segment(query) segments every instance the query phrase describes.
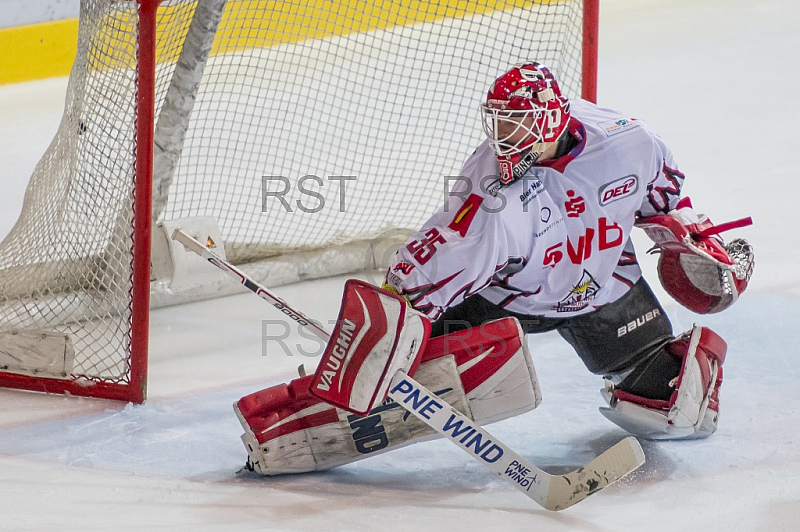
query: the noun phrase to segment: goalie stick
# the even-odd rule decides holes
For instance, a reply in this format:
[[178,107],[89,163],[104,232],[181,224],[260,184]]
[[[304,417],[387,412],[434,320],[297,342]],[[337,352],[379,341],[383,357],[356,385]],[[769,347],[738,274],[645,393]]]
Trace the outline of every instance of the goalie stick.
[[327,342],[329,334],[319,322],[306,317],[300,312],[294,309],[287,303],[253,280],[243,272],[228,262],[213,251],[179,228],[173,231],[172,238],[180,243],[189,250],[204,258],[210,263],[237,280],[244,286],[258,296],[267,301],[289,318],[301,325],[306,327],[318,337]]
[[[389,397],[439,433],[546,509],[554,511],[568,508],[609,485],[641,466],[646,459],[638,441],[632,436],[625,438],[582,467],[568,473],[551,475],[525,459],[477,424],[431,392],[400,369],[394,376],[389,387]],[[231,276],[255,294],[269,302],[299,324],[306,326],[318,337],[327,342],[330,335],[321,325],[295,309],[182,230],[177,228],[171,237]]]

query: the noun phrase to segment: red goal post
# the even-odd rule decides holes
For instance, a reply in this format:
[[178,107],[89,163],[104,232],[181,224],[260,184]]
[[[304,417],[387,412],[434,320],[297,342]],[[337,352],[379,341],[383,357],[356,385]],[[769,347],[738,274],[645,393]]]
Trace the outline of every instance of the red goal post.
[[214,220],[226,258],[268,286],[380,265],[386,250],[376,244],[419,226],[442,201],[442,178],[454,174],[481,137],[477,107],[489,82],[512,63],[530,58],[545,62],[555,73],[568,97],[596,98],[598,0],[401,0],[389,2],[298,0],[271,3],[263,0],[82,0],[78,52],[70,77],[62,124],[31,178],[20,218],[0,245],[0,387],[143,402],[146,397],[149,307],[232,293],[238,288],[223,280],[195,285],[175,279],[178,265],[163,266],[166,226],[190,219]]

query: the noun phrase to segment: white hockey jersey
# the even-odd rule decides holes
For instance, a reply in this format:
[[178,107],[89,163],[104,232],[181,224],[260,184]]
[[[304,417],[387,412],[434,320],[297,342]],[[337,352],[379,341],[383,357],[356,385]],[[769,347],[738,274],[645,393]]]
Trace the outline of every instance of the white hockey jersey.
[[409,298],[413,306],[435,320],[444,310],[479,292],[486,299],[518,314],[563,318],[583,314],[621,297],[642,275],[629,237],[637,212],[645,216],[671,211],[677,204],[684,176],[679,172],[667,145],[643,122],[581,100],[572,100],[569,131],[580,143],[565,156],[533,165],[523,177],[506,187],[500,185],[498,162],[488,141],[481,144],[465,164],[459,176],[450,178],[451,190],[446,202],[394,256],[385,280]]

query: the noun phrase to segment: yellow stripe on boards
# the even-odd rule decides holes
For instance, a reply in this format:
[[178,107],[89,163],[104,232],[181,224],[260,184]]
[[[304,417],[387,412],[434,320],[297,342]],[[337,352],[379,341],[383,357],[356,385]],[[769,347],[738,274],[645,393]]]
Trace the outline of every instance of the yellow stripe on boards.
[[[457,18],[542,4],[556,3],[556,0],[488,0],[481,2],[462,0],[442,0],[438,2],[430,2],[415,0],[379,0],[372,2],[357,0],[332,1],[328,0],[290,0],[286,1],[266,0],[233,0],[228,3],[214,51],[220,53],[249,48],[264,47],[371,31],[447,19]],[[241,17],[244,12],[257,13],[261,16]]]
[[68,75],[75,57],[77,46],[78,24],[77,18],[59,21],[42,23],[18,27],[0,29],[0,84],[6,84]]
[[[443,0],[436,2],[413,0],[378,0],[374,1],[352,0],[229,0],[212,49],[213,55],[253,48],[268,47],[311,40],[371,31],[521,8],[576,0],[487,0],[480,2],[464,0]],[[77,50],[78,19],[71,19],[0,30],[0,84],[12,83],[68,75]],[[117,12],[109,16],[107,44],[126,48],[113,66],[133,66],[135,48],[127,37],[135,35],[135,20],[129,13]],[[158,36],[171,33],[171,38],[180,42],[186,34],[193,4],[182,3],[159,8]],[[180,47],[159,45],[157,61],[175,61]],[[104,69],[109,66],[93,65]]]

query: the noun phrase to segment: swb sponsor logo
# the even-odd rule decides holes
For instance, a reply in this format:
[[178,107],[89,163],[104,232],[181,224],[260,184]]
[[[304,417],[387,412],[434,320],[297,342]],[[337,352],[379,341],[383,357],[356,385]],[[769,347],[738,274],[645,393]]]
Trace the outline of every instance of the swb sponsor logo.
[[603,206],[631,195],[635,193],[638,189],[638,181],[635,175],[629,175],[604,185],[599,189],[598,194],[599,204]]
[[532,484],[536,483],[536,475],[530,476],[530,469],[521,464],[516,459],[507,466],[504,475],[515,481],[521,486],[526,488],[526,491],[529,491]]
[[334,347],[331,351],[332,356],[328,357],[325,364],[327,368],[322,372],[320,380],[317,385],[317,388],[324,391],[329,391],[332,383],[336,376],[336,372],[340,369],[342,362],[345,358],[356,329],[356,324],[348,319],[345,318],[339,332],[339,336]]

